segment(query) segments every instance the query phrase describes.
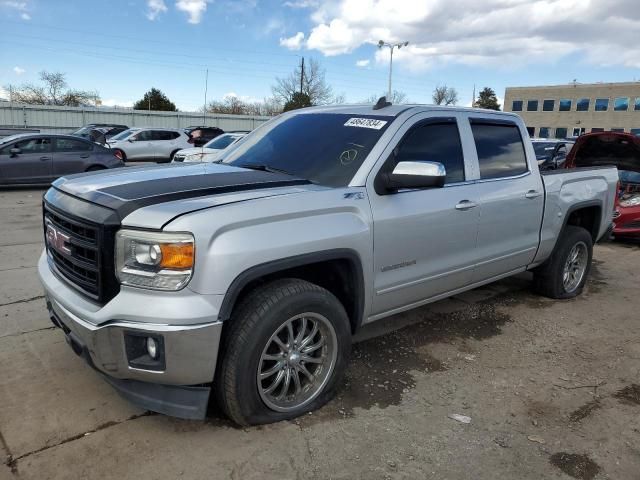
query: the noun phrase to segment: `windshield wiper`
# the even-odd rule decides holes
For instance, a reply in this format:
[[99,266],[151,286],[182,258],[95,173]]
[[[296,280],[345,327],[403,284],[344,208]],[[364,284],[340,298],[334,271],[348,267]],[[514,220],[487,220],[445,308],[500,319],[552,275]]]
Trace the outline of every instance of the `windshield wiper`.
[[233,165],[240,168],[244,168],[254,170],[264,171],[272,173],[279,173],[297,177],[297,176],[285,170],[263,164],[245,164],[241,165]]

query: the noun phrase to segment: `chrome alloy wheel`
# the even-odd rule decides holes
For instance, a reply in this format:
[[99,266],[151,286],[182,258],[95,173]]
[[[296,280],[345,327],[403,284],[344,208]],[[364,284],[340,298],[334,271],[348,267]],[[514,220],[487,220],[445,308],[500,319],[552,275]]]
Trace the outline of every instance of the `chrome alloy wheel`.
[[257,371],[257,384],[260,397],[269,408],[276,411],[285,412],[301,408],[315,399],[321,392],[330,378],[335,366],[337,357],[337,339],[335,331],[328,319],[317,313],[307,312],[295,316],[284,322],[268,340],[261,356]]
[[574,245],[570,251],[564,266],[562,279],[564,288],[567,293],[571,293],[577,289],[581,283],[586,272],[588,261],[588,248],[584,242],[579,242]]

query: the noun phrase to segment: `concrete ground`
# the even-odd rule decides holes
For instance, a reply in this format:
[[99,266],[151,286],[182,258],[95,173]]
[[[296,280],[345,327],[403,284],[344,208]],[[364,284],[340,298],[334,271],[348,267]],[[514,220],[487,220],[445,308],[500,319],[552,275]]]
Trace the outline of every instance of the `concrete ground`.
[[[337,398],[321,410],[296,421],[238,430],[213,410],[206,422],[184,421],[142,411],[125,402],[71,351],[59,331],[51,328],[34,268],[42,246],[40,190],[0,190],[0,451],[6,462],[0,462],[0,479],[176,479],[292,479],[498,479],[576,478],[581,479],[640,479],[640,452],[640,247],[632,244],[607,244],[596,247],[594,270],[583,296],[570,301],[553,301],[530,294],[527,274],[390,319],[360,333],[346,380]],[[471,418],[468,424],[449,417],[454,414]]]

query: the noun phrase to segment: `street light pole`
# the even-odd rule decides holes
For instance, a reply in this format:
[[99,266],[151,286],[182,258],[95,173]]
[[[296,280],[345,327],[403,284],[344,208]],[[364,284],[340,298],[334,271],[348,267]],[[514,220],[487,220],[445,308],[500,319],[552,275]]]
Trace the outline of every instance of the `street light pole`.
[[389,71],[388,88],[387,101],[392,101],[392,75],[393,53],[395,48],[401,49],[399,48],[406,47],[409,43],[408,41],[402,42],[396,44],[392,44],[379,39],[378,46],[379,50],[384,47],[390,47],[390,58]]

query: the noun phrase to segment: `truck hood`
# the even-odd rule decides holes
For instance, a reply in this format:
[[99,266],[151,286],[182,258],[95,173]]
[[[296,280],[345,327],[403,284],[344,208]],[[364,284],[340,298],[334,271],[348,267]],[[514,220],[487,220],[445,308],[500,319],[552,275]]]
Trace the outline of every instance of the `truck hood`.
[[640,138],[626,133],[608,132],[599,133],[584,135],[578,139],[570,154],[576,167],[609,166],[616,166],[618,170],[631,172],[640,173]]
[[[77,198],[102,206],[114,211],[121,222],[129,215],[141,209],[148,211],[148,207],[171,203],[171,210],[164,215],[174,217],[194,210],[208,207],[189,200],[205,197],[209,202],[208,206],[221,205],[227,203],[286,193],[289,189],[296,191],[296,187],[313,186],[310,182],[290,175],[252,170],[218,164],[196,164],[118,168],[98,173],[79,174],[61,177],[52,184],[55,189]],[[157,228],[158,218],[153,222]]]

